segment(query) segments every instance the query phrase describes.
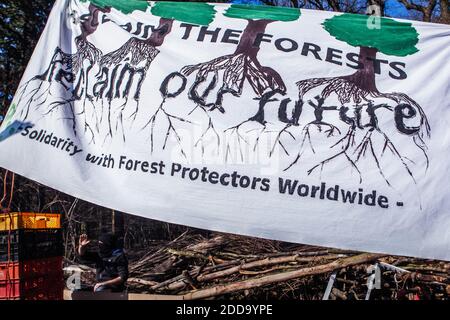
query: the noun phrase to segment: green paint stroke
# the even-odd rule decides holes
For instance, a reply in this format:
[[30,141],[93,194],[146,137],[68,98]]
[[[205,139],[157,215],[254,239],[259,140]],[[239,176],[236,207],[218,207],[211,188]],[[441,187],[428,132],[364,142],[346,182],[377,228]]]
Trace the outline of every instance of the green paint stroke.
[[418,33],[411,23],[401,22],[392,19],[381,17],[379,24],[379,28],[370,29],[371,22],[373,27],[373,18],[369,20],[370,16],[352,14],[342,14],[326,20],[322,24],[327,31],[335,38],[356,47],[366,47],[375,48],[379,51],[387,55],[400,56],[406,56],[420,51],[415,46],[418,42]]
[[4,120],[3,121],[5,124],[5,126],[8,126],[10,123],[17,109],[17,107],[15,103],[14,103],[12,104],[11,104],[10,108],[9,108]]
[[224,15],[231,18],[248,19],[259,19],[288,22],[297,20],[301,14],[300,9],[284,7],[267,6],[253,5],[244,5],[232,4],[227,10]]
[[207,3],[195,2],[188,3],[184,2],[156,2],[154,6],[150,9],[152,14],[163,18],[172,19],[192,24],[207,26],[213,21],[216,12],[213,6]]
[[[111,7],[125,14],[129,14],[136,10],[145,12],[149,6],[148,2],[143,0],[89,0],[90,3],[95,5],[101,8]],[[88,0],[81,0],[81,2],[88,2]]]

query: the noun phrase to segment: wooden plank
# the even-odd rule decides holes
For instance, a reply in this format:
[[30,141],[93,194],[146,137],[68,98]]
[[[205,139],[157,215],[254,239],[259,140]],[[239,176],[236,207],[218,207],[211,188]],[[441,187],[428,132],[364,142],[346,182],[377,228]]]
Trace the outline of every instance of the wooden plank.
[[179,295],[167,295],[147,294],[137,294],[129,293],[128,296],[128,300],[183,300],[183,297]]
[[69,292],[66,296],[66,293],[64,296],[70,297],[70,300],[128,300],[128,294],[126,293],[119,293],[103,292],[99,292],[95,293],[90,291],[74,291],[64,290]]
[[64,300],[182,300],[183,298],[182,296],[174,295],[168,295],[146,294],[124,293],[99,292],[95,293],[87,291],[76,291],[64,290]]

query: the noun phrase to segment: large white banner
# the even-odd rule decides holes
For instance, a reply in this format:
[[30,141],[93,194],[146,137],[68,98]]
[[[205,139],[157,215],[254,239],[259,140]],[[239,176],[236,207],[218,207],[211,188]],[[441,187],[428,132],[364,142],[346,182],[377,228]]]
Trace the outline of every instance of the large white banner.
[[450,26],[367,16],[294,9],[221,4],[99,0],[57,0],[0,130],[0,166],[61,191],[91,202],[140,216],[207,229],[315,245],[450,260],[450,102]]

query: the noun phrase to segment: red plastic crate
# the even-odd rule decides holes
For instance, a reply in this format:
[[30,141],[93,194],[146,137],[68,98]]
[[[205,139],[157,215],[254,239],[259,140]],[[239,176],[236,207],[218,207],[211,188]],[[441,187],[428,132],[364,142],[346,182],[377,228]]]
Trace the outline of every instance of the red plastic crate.
[[63,298],[64,283],[63,272],[61,271],[60,273],[24,279],[20,279],[0,280],[0,299],[13,299],[36,300],[62,300]]
[[58,286],[48,287],[44,290],[45,289],[41,289],[28,292],[30,293],[25,293],[21,298],[21,299],[26,300],[63,300],[64,289],[64,285],[60,285]]
[[0,263],[0,281],[3,280],[14,279],[12,280],[20,279],[31,278],[44,275],[54,274],[60,273],[62,269],[63,257],[55,257],[51,258],[39,259],[16,262],[10,262],[9,264],[5,262]]

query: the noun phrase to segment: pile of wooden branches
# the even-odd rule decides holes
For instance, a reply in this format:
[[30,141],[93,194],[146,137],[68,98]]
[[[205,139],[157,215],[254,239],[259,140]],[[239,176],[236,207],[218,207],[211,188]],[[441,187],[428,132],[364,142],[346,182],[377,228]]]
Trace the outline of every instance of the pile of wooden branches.
[[130,266],[130,277],[128,284],[130,292],[182,295],[184,299],[222,298],[229,299],[306,299],[311,300],[324,299],[352,300],[377,299],[410,299],[414,300],[431,299],[450,299],[450,263],[338,250],[225,234],[213,233],[207,238],[203,235],[184,233],[173,241],[167,242],[156,242],[143,252],[129,252]]

